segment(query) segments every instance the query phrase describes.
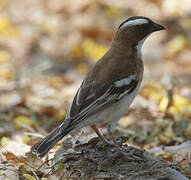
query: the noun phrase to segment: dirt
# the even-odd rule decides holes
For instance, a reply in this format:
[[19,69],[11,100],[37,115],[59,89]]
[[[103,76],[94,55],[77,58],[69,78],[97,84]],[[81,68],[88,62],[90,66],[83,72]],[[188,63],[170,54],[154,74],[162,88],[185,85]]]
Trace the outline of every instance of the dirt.
[[63,146],[56,152],[54,159],[52,163],[52,168],[55,170],[60,169],[64,169],[63,179],[77,178],[86,180],[91,179],[126,179],[130,180],[141,179],[156,179],[160,180],[165,179],[170,179],[169,174],[164,170],[169,167],[163,160],[153,157],[144,150],[124,144],[127,140],[127,136],[126,138],[121,136],[117,138],[118,143],[122,145],[123,151],[127,153],[127,156],[120,155],[117,151],[115,147],[106,145],[102,142],[100,142],[98,138],[94,138],[90,140],[90,142],[82,144],[78,144],[78,142],[72,146],[72,140],[68,139],[63,142]]

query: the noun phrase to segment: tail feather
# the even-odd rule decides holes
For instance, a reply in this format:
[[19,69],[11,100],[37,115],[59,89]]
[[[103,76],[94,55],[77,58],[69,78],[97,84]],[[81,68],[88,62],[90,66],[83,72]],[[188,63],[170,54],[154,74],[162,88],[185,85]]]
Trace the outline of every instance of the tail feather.
[[[31,148],[32,153],[38,155],[36,156],[40,158],[44,156],[45,156],[52,147],[57,144],[57,142],[61,140],[63,137],[69,133],[70,132],[66,129],[61,126],[59,126],[44,138],[41,140]],[[60,128],[62,127],[62,129]]]

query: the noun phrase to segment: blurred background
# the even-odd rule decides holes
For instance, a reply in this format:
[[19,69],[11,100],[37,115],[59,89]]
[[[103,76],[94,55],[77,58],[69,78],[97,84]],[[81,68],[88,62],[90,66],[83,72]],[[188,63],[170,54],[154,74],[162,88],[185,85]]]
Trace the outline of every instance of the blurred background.
[[191,139],[191,28],[191,0],[117,0],[72,0],[0,0],[0,114],[0,131],[1,143],[7,143],[16,137],[27,145],[31,145],[39,139],[29,134],[30,133],[44,135],[51,130],[64,119],[67,108],[85,76],[89,70],[103,54],[107,51],[116,30],[121,22],[131,16],[137,15],[146,16],[166,27],[165,31],[157,32],[151,35],[146,41],[143,48],[143,57],[145,65],[144,80],[139,95],[136,99],[128,114],[120,120],[119,125],[116,129],[116,133],[121,134],[130,135],[132,143],[140,147],[151,148],[162,145],[174,145],[179,144]]

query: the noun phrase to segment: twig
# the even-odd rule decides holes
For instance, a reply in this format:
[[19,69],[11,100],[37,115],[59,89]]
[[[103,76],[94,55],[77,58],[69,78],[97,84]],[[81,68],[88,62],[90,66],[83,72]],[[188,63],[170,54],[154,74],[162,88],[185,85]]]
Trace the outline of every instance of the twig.
[[173,96],[174,92],[173,88],[169,88],[171,89],[168,89],[167,94],[168,92],[168,104],[164,114],[164,117],[167,117],[168,116],[168,112],[169,108],[173,105]]

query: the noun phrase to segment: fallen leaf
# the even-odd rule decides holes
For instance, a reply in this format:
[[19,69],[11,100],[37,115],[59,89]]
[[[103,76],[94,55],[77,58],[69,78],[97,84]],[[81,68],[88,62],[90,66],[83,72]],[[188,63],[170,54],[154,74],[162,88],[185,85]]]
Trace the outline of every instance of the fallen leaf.
[[28,180],[35,180],[37,179],[29,174],[24,174],[23,177],[24,177]]

